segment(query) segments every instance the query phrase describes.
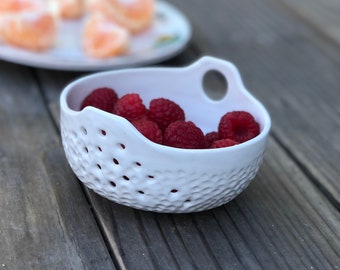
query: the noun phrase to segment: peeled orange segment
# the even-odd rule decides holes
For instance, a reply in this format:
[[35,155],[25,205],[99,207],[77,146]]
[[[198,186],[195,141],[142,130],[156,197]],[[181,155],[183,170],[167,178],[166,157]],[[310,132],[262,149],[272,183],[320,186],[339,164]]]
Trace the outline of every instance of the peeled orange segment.
[[85,3],[85,8],[86,12],[90,13],[92,12],[93,14],[98,5],[97,0],[86,0]]
[[128,31],[109,20],[100,15],[97,14],[89,16],[84,26],[83,39],[83,46],[85,51],[89,56],[97,58],[106,58],[116,56],[125,53],[128,49],[130,37]]
[[96,7],[94,8],[99,11],[109,18],[115,21],[122,26],[128,29],[132,33],[137,33],[144,30],[150,26],[153,20],[154,15],[154,11],[155,5],[154,0],[99,0],[93,1],[92,5]]
[[85,0],[58,0],[57,2],[59,10],[59,15],[60,13],[61,18],[68,19],[77,19],[81,17],[84,14],[85,10]]
[[7,13],[19,12],[36,10],[38,8],[41,6],[41,2],[34,0],[1,0],[0,3],[0,14]]
[[57,32],[57,21],[53,13],[52,14],[49,10],[39,9],[34,11],[14,13],[2,14],[0,17],[0,35],[3,42],[12,45],[31,50],[40,51],[52,47],[55,41]]

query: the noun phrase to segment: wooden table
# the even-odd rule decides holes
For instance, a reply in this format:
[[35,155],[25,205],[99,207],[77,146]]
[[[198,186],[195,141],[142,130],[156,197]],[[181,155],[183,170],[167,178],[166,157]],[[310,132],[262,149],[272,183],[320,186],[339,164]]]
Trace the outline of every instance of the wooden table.
[[170,0],[187,15],[193,26],[193,38],[185,51],[170,61],[158,64],[165,66],[185,66],[203,55],[211,55],[232,61],[238,66],[248,89],[265,104],[271,114],[272,128],[264,161],[255,179],[245,191],[230,203],[212,210],[193,214],[159,214],[136,210],[108,201],[84,187],[75,177],[66,160],[61,143],[59,127],[59,95],[64,85],[85,73],[55,71],[27,67],[0,60],[0,240],[0,269],[244,269],[340,269],[340,263],[340,21],[340,2],[333,0],[242,0],[216,1],[196,0]]

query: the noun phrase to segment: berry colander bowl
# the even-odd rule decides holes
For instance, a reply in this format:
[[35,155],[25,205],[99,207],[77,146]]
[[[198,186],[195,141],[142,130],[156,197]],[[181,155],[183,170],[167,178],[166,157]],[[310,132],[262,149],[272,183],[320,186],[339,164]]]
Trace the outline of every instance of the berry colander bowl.
[[[138,209],[157,212],[172,213],[196,212],[211,209],[226,203],[234,198],[244,190],[255,176],[261,164],[271,123],[270,117],[264,106],[245,89],[238,71],[234,65],[224,60],[206,56],[186,67],[176,68],[154,67],[107,71],[86,76],[68,84],[60,95],[61,117],[61,133],[63,145],[68,162],[76,175],[86,186],[104,197],[117,203]],[[151,99],[162,97],[172,100],[181,106],[185,112],[187,121],[193,121],[205,133],[216,130],[221,116],[230,111],[243,110],[250,112],[260,125],[260,134],[247,142],[230,147],[214,149],[182,149],[165,146],[151,142],[141,134],[124,118],[90,107],[80,110],[81,101],[93,90],[100,87],[111,87],[121,96],[128,93],[138,93],[147,107]],[[223,98],[216,100],[209,98],[203,86],[203,77],[210,71],[216,71],[223,75],[228,84],[227,91]]]

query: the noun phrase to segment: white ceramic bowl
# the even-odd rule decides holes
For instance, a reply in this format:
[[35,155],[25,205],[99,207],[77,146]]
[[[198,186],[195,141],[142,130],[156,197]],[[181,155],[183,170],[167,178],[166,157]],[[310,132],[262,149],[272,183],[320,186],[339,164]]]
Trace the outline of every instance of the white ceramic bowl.
[[[201,211],[213,208],[226,203],[234,198],[245,189],[256,174],[262,161],[271,124],[269,114],[262,104],[245,89],[238,71],[232,63],[223,60],[206,56],[189,66],[182,68],[138,68],[103,72],[87,76],[71,83],[63,91],[60,98],[61,114],[61,132],[63,145],[69,164],[79,179],[89,188],[110,200],[134,208],[157,212],[180,213]],[[142,135],[124,118],[90,107],[79,110],[82,100],[94,89],[99,87],[111,87],[121,96],[127,93],[139,93],[147,107],[151,99],[161,97],[173,100],[184,109],[187,121],[191,120],[205,132],[216,130],[221,116],[231,110],[245,110],[251,113],[260,125],[260,135],[244,143],[232,147],[215,149],[183,149],[168,147],[151,142]],[[212,70],[220,72],[228,81],[228,92],[223,98],[217,101],[209,98],[203,88],[202,81],[205,74]]]

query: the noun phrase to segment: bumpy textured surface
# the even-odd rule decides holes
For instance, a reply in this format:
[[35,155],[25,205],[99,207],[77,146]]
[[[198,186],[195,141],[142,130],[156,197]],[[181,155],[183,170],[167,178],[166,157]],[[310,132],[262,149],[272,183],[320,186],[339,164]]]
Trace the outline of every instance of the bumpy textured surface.
[[[264,107],[242,87],[240,78],[235,68],[227,62],[206,56],[189,68],[181,69],[147,69],[136,69],[98,74],[89,78],[85,77],[65,88],[61,96],[61,130],[63,146],[69,163],[76,175],[86,186],[110,200],[134,208],[158,212],[177,213],[193,212],[207,210],[224,204],[231,200],[244,190],[255,176],[262,160],[270,127],[270,118]],[[159,89],[163,89],[162,95],[180,104],[191,119],[203,128],[205,132],[218,124],[218,120],[229,106],[232,110],[246,109],[255,116],[261,127],[261,133],[255,138],[242,144],[231,147],[215,149],[179,149],[156,144],[147,139],[135,129],[131,123],[121,117],[89,107],[79,111],[81,101],[94,86],[103,84],[115,88],[120,96],[127,93],[118,89],[144,89],[139,92],[147,101],[160,95]],[[208,102],[201,85],[202,77],[208,70],[219,70],[228,80],[228,96],[218,102]],[[149,82],[154,80],[156,72],[159,84]],[[234,100],[242,100],[242,104],[237,107]],[[201,111],[209,111],[209,114],[202,114]]]
[[[165,169],[158,168],[157,162],[162,162],[162,155],[158,153],[153,153],[146,148],[142,150],[145,154],[143,158],[138,158],[135,152],[136,144],[143,148],[143,144],[138,142],[138,137],[135,143],[123,138],[114,136],[111,130],[97,124],[92,121],[86,125],[77,120],[73,121],[62,116],[62,138],[65,151],[68,161],[78,178],[89,188],[106,198],[121,204],[135,208],[158,212],[166,212],[179,213],[201,211],[213,208],[226,203],[234,198],[245,189],[256,174],[261,163],[263,155],[263,148],[248,163],[240,160],[231,167],[218,172],[208,167],[202,167],[202,162],[197,162],[188,158],[187,163],[179,162],[174,158],[170,164],[167,160],[163,162],[168,164]],[[223,169],[225,161],[219,157],[216,161]],[[150,159],[159,160],[151,164]]]

